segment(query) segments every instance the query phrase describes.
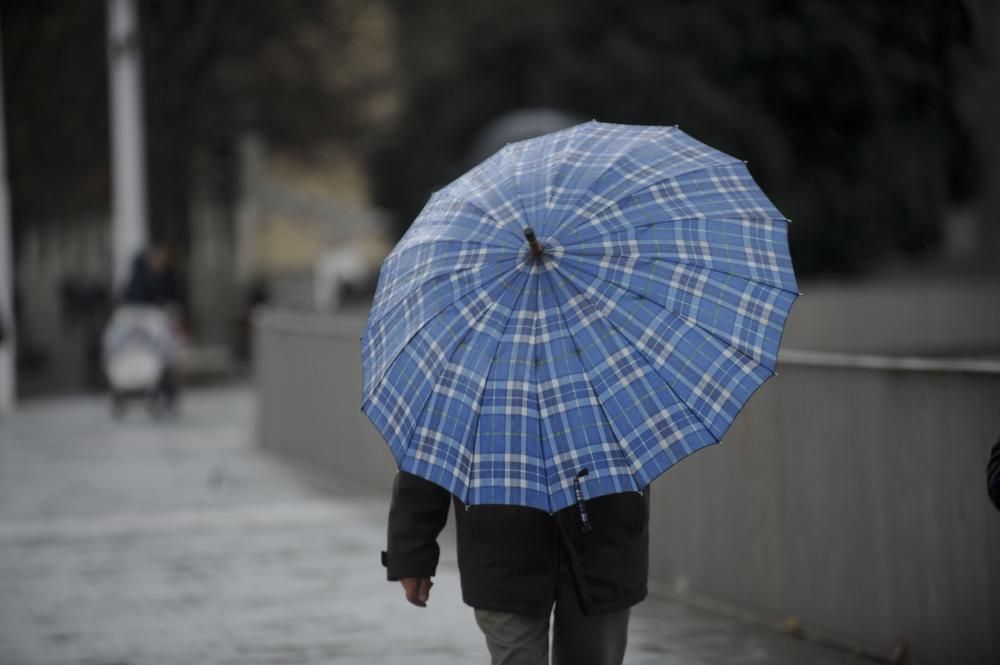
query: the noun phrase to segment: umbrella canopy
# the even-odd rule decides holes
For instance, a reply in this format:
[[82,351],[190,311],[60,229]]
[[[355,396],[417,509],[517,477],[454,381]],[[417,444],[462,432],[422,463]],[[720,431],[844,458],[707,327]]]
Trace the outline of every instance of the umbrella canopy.
[[576,502],[575,489],[590,497],[641,489],[683,457],[720,439],[753,392],[773,374],[784,322],[798,293],[787,243],[787,221],[756,185],[743,162],[699,142],[674,127],[644,127],[591,122],[506,147],[434,195],[382,266],[375,300],[363,338],[363,410],[388,443],[400,468],[443,486],[468,504],[517,504],[554,512]]

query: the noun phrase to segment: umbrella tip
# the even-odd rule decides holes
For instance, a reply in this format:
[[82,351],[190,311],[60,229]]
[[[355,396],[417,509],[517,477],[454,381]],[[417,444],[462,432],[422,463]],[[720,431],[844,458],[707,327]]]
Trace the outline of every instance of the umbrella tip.
[[523,231],[524,235],[528,242],[532,252],[532,255],[536,258],[540,258],[542,255],[544,250],[543,248],[537,239],[535,232],[531,227],[525,227]]

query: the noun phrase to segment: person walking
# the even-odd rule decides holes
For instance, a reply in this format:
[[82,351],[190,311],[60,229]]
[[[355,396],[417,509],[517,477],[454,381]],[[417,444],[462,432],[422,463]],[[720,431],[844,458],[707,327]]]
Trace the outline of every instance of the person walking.
[[413,604],[426,606],[439,554],[437,536],[454,504],[463,600],[473,608],[495,665],[539,665],[548,661],[550,631],[554,661],[565,665],[620,664],[624,657],[630,608],[647,595],[649,484],[685,457],[720,441],[740,410],[761,384],[774,376],[783,325],[798,292],[787,241],[788,221],[753,181],[745,162],[702,143],[677,128],[592,122],[509,146],[434,194],[380,268],[379,283],[362,338],[362,410],[386,441],[398,465],[383,563]]
[[163,244],[153,244],[146,250],[138,254],[133,260],[128,281],[122,299],[129,304],[180,308],[183,304],[183,298],[177,275],[173,267],[168,249]]
[[476,622],[484,634],[492,665],[539,665],[549,663],[550,629],[552,642],[552,663],[562,665],[621,665],[625,655],[630,609],[647,596],[649,490],[602,496],[552,514],[533,508],[510,505],[466,505],[440,486],[402,470],[395,476],[388,522],[388,547],[382,556],[389,581],[400,581],[407,601],[421,608],[427,605],[440,551],[437,538],[447,519],[450,504],[454,504],[461,587],[464,602],[474,608]]

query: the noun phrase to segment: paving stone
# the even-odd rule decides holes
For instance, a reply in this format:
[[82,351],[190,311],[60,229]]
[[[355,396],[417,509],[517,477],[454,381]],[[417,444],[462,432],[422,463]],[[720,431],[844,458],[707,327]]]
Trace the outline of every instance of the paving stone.
[[[470,609],[461,604],[453,546],[446,544],[428,609],[406,605],[399,587],[386,582],[377,555],[383,546],[386,497],[326,492],[306,482],[301,473],[253,446],[253,395],[239,388],[189,392],[179,419],[154,422],[138,412],[115,422],[104,399],[89,397],[29,402],[0,424],[0,665],[285,665],[335,663],[441,665],[489,662]],[[843,665],[865,661],[663,598],[652,598],[634,610],[628,664]]]

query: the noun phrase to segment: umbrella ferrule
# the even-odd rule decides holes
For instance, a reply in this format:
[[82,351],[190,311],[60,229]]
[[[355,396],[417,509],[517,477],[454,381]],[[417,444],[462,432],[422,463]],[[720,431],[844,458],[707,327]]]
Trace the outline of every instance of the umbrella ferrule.
[[544,252],[544,248],[538,241],[534,231],[531,227],[525,227],[524,234],[529,244],[534,258],[540,258]]

